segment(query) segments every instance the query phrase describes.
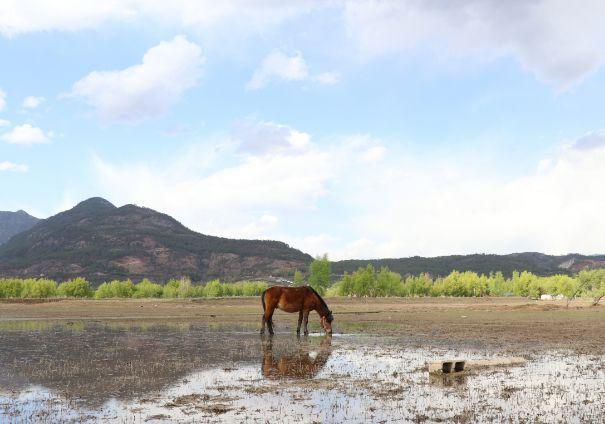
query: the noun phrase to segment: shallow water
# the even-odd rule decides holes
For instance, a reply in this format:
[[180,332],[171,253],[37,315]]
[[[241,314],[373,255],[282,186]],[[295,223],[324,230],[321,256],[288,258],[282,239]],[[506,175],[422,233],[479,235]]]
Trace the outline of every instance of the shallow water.
[[474,351],[466,348],[425,346],[412,348],[401,345],[395,337],[337,334],[329,339],[319,334],[298,338],[289,333],[279,333],[273,338],[260,336],[249,328],[205,326],[189,324],[172,325],[117,323],[72,323],[31,322],[0,328],[0,422],[89,422],[113,420],[123,422],[231,422],[236,421],[321,422],[482,421],[601,422],[605,409],[605,357],[551,351],[533,353],[525,366],[472,371],[461,376],[429,377],[425,367],[426,361],[446,357],[484,358],[501,356],[499,352]]

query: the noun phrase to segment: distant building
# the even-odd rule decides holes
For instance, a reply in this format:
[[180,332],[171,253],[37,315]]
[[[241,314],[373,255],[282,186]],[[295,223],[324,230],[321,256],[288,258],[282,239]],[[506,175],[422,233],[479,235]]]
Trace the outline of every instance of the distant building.
[[543,294],[542,296],[541,294],[540,300],[561,300],[565,299],[565,296],[561,294],[556,295],[548,294]]

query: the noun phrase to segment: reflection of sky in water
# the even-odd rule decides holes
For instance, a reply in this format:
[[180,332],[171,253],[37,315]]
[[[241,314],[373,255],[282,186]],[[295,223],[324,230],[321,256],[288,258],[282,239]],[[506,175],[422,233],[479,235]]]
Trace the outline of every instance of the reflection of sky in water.
[[[524,367],[486,369],[460,378],[430,380],[423,368],[427,360],[444,357],[486,358],[490,353],[439,349],[409,349],[379,337],[347,335],[334,337],[328,345],[321,336],[299,340],[289,335],[277,335],[268,349],[268,340],[246,332],[210,332],[202,328],[179,329],[176,336],[165,329],[152,329],[146,334],[124,330],[105,333],[103,329],[84,329],[80,332],[95,331],[93,341],[104,335],[106,344],[103,349],[96,345],[82,351],[95,363],[99,361],[98,355],[116,361],[130,360],[133,364],[132,375],[115,375],[108,378],[121,379],[126,389],[109,386],[120,395],[103,398],[97,403],[80,399],[58,381],[45,381],[45,371],[35,369],[35,355],[46,352],[43,365],[69,366],[53,356],[62,354],[61,346],[49,346],[53,339],[63,340],[61,330],[54,329],[53,337],[46,339],[42,333],[36,333],[34,339],[41,338],[48,347],[32,356],[26,352],[13,352],[34,370],[0,381],[0,421],[29,421],[110,420],[137,422],[156,416],[156,421],[272,421],[285,422],[396,421],[420,419],[459,421],[509,421],[572,422],[601,421],[605,410],[605,358],[552,352],[534,356]],[[171,364],[179,358],[166,353],[159,356],[149,355],[148,365],[165,384],[142,390],[138,385],[134,396],[126,396],[128,385],[144,374],[131,355],[164,350],[166,344],[185,351],[192,359],[188,373],[183,371],[187,366]],[[204,395],[205,398],[170,406],[174,400],[191,394]],[[102,387],[99,383],[113,367],[99,369],[95,388]],[[266,363],[274,368],[272,378],[265,378]],[[300,373],[289,374],[285,366],[299,367]],[[164,360],[169,373],[162,375],[160,364]],[[4,360],[8,349],[5,344],[0,351]],[[16,371],[8,366],[9,376]],[[128,368],[120,368],[120,372],[128,373]],[[202,366],[206,357],[209,366]]]

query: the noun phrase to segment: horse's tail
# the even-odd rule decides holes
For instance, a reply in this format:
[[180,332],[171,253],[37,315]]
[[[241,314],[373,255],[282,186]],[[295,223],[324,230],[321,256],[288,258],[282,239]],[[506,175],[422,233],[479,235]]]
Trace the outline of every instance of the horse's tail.
[[264,312],[266,309],[265,298],[266,290],[264,290],[261,295],[261,298],[263,309]]

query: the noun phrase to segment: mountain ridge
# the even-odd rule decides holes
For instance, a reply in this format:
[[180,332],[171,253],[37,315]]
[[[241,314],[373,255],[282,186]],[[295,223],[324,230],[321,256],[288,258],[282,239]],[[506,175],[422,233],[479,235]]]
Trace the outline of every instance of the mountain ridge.
[[[74,207],[43,220],[32,217],[23,211],[0,213],[30,218],[24,230],[15,234],[0,247],[0,277],[38,277],[43,276],[60,280],[82,276],[96,284],[107,280],[130,278],[134,280],[148,278],[160,281],[185,276],[197,281],[219,278],[228,281],[249,278],[290,277],[296,269],[306,271],[313,257],[280,241],[232,239],[202,234],[191,230],[169,215],[129,203],[119,207],[100,197],[93,197],[79,203]],[[434,276],[444,276],[453,271],[473,271],[482,274],[499,271],[509,277],[513,271],[529,271],[539,275],[572,274],[584,269],[605,268],[605,255],[584,255],[573,253],[562,255],[549,255],[537,252],[521,252],[504,255],[482,254],[372,259],[351,259],[331,262],[333,279],[371,263],[376,268],[386,267],[403,275],[416,275],[427,272]]]
[[434,276],[444,276],[454,271],[472,271],[481,274],[488,274],[492,272],[501,272],[506,276],[510,276],[513,271],[529,271],[539,275],[545,276],[557,274],[571,274],[585,269],[596,268],[605,268],[605,255],[584,255],[573,253],[562,255],[549,255],[538,252],[519,252],[504,255],[488,254],[453,255],[432,257],[423,257],[417,256],[402,258],[364,259],[351,259],[339,261],[332,263],[332,273],[338,276],[346,272],[351,273],[359,268],[370,264],[376,268],[386,267],[403,275],[416,275],[427,272]]
[[40,220],[21,209],[15,212],[9,211],[0,211],[0,245],[4,244],[13,236],[27,230],[35,225]]
[[15,236],[0,248],[0,274],[7,276],[43,276],[62,280],[82,275],[94,283],[115,279],[135,279],[149,278],[159,281],[185,276],[197,281],[218,278],[228,281],[237,279],[261,277],[271,275],[291,275],[295,269],[306,269],[312,258],[282,242],[262,240],[237,240],[205,235],[192,231],[170,216],[150,209],[130,204],[118,207],[101,198],[90,198],[72,208],[41,221],[34,227]]

